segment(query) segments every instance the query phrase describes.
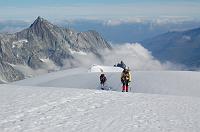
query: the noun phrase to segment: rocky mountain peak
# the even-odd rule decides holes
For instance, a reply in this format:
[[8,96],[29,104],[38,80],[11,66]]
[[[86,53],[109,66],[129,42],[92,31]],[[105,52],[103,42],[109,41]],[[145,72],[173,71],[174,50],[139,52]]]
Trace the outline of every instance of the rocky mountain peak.
[[39,37],[43,37],[42,38],[46,37],[51,34],[55,34],[52,32],[60,32],[60,28],[55,25],[54,25],[43,18],[39,16],[38,17],[28,29],[28,31],[34,34]]
[[42,26],[53,25],[51,24],[46,20],[43,18],[39,16],[38,17],[33,23],[34,24],[31,24],[30,28],[39,27],[37,26]]
[[[97,57],[101,60],[101,55],[99,50],[104,49],[111,49],[111,46],[107,42],[107,41],[102,38],[100,34],[95,31],[79,32],[63,28],[57,26],[52,24],[46,20],[39,16],[33,23],[30,27],[14,34],[0,36],[0,81],[2,77],[3,80],[10,81],[18,80],[22,79],[26,75],[23,70],[16,69],[11,65],[22,65],[26,67],[29,67],[35,70],[41,69],[47,71],[45,72],[52,71],[58,67],[62,68],[65,64],[69,62],[69,68],[73,67],[77,67],[79,64],[78,60],[75,58],[77,54],[82,53],[91,53]],[[4,73],[6,67],[9,74]],[[2,51],[1,50],[3,46]]]

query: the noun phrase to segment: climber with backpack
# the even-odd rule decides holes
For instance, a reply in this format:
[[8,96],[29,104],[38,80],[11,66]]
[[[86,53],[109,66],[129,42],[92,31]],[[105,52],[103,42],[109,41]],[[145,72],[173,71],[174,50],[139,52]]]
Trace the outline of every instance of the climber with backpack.
[[127,67],[126,66],[122,72],[121,77],[121,81],[123,85],[122,88],[122,92],[128,92],[129,91],[128,86],[129,88],[129,83],[131,82],[131,78],[130,69]]
[[105,89],[104,85],[105,87],[105,81],[106,83],[107,79],[104,73],[101,73],[100,78],[101,89],[104,90]]

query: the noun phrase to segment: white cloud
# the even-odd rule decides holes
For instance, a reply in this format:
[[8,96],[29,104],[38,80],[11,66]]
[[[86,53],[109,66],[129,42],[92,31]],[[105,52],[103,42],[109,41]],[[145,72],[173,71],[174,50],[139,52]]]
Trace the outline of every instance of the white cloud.
[[167,62],[164,64],[161,63],[153,57],[149,51],[143,47],[138,43],[132,43],[134,44],[127,43],[126,44],[115,46],[114,45],[114,49],[112,51],[108,51],[104,52],[105,60],[104,64],[108,65],[111,64],[116,64],[114,63],[119,62],[122,60],[132,69],[141,70],[170,70],[181,69],[181,67],[173,64],[169,62]]
[[32,77],[47,73],[52,71],[56,71],[60,70],[60,67],[56,66],[53,61],[47,58],[43,59],[41,58],[40,60],[44,62],[42,63],[46,64],[42,67],[44,68],[36,69],[38,70],[33,69],[26,65],[17,64],[19,65],[10,64],[14,69],[18,70],[24,74],[26,78],[27,77]]
[[96,64],[102,64],[102,61],[92,53],[89,53],[85,54],[73,54],[73,57],[75,58],[71,59],[64,60],[64,65],[63,69],[65,69],[75,67],[85,67],[89,68],[91,65]]
[[72,66],[70,65],[79,66],[84,66],[89,68],[91,65],[95,64],[111,66],[120,62],[120,61],[124,61],[131,69],[138,70],[181,70],[182,68],[182,66],[178,66],[169,62],[167,62],[163,64],[154,58],[148,50],[143,47],[138,43],[132,43],[134,44],[127,43],[125,44],[117,45],[113,45],[113,49],[111,50],[106,50],[100,51],[102,56],[103,56],[102,60],[97,57],[94,54],[90,53],[86,54],[88,55],[82,55],[76,54],[78,55],[74,56],[75,60],[66,60],[65,63],[65,68],[68,68]]
[[145,18],[137,17],[132,18],[130,19],[131,18],[123,19],[113,19],[105,20],[103,21],[103,25],[110,26],[117,26],[122,24],[131,23],[141,23],[145,21]]
[[183,67],[179,66],[173,64],[169,62],[163,64],[161,63],[152,56],[150,52],[139,44],[137,43],[129,44],[131,43],[127,43],[125,44],[117,45],[113,45],[113,49],[111,50],[106,50],[100,51],[103,58],[100,59],[93,54],[92,53],[82,54],[73,54],[74,58],[75,59],[68,59],[64,60],[64,65],[62,68],[55,65],[51,60],[47,59],[39,59],[42,61],[46,64],[43,68],[35,70],[27,66],[23,65],[17,65],[9,64],[12,66],[16,69],[20,71],[27,77],[32,77],[46,73],[63,69],[65,69],[77,67],[85,67],[89,69],[92,65],[96,64],[98,65],[113,66],[118,63],[122,61],[124,61],[127,66],[132,70],[181,70],[182,68]]

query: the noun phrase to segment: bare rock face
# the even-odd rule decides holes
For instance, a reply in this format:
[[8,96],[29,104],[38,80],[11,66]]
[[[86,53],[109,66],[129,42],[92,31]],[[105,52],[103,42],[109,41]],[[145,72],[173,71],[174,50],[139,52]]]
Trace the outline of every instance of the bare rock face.
[[4,82],[8,81],[10,82],[19,80],[24,79],[24,75],[20,72],[16,70],[11,66],[2,62],[0,62],[0,73],[1,77],[0,79],[3,81],[0,81],[1,83]]
[[37,69],[44,68],[46,65],[41,58],[47,58],[53,62],[56,66],[63,67],[63,60],[73,60],[73,55],[70,51],[75,51],[77,52],[82,51],[88,53],[92,53],[99,56],[98,50],[103,49],[111,49],[111,47],[100,35],[100,34],[95,31],[77,32],[71,29],[64,29],[50,23],[46,20],[40,17],[38,17],[30,27],[14,34],[0,34],[0,67],[1,77],[6,81],[13,81],[23,79],[24,75],[17,70],[12,67],[12,65],[22,65],[27,66],[33,69]]

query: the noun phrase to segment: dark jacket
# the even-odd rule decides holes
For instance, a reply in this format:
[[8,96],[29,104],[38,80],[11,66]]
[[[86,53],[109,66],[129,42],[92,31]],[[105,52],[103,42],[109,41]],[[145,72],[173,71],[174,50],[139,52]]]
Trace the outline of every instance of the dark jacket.
[[105,83],[107,79],[105,75],[106,74],[101,74],[100,77],[100,81],[101,83]]

